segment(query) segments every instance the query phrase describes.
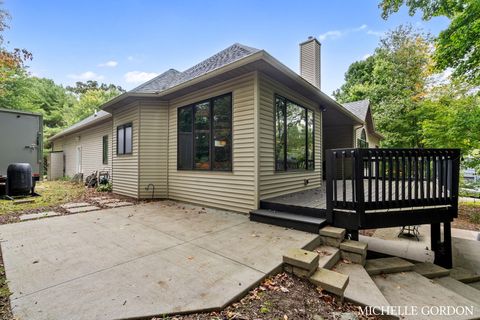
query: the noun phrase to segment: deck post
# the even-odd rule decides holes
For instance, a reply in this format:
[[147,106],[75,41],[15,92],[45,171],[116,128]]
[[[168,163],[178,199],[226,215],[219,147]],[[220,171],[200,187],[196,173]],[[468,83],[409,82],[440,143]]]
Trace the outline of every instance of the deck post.
[[442,229],[440,223],[431,224],[431,248],[435,255],[434,262],[435,264],[443,267],[448,269],[452,268],[452,251],[451,226],[450,222],[443,222],[443,242],[441,236]]
[[334,152],[331,150],[326,150],[326,219],[328,224],[333,224],[333,187],[334,171]]
[[[362,227],[365,223],[365,205],[364,182],[364,166],[363,159],[364,155],[362,151],[366,149],[356,149],[353,155],[353,160],[355,163],[355,175],[353,178],[355,181],[355,200],[354,198],[356,212],[358,220],[358,228]],[[358,233],[357,236],[358,239]]]

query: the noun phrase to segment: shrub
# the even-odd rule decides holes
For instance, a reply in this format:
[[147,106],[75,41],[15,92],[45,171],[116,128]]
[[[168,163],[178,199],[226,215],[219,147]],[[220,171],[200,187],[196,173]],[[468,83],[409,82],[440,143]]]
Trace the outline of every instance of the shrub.
[[112,183],[108,182],[110,183],[104,184],[100,184],[96,189],[97,192],[111,192],[112,190]]

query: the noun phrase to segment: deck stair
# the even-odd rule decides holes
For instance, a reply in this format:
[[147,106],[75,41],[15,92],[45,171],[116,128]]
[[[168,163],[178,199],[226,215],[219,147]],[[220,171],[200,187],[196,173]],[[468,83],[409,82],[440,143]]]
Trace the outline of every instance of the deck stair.
[[274,225],[285,227],[308,232],[313,233],[317,233],[322,226],[326,224],[326,220],[325,218],[289,212],[272,210],[270,209],[258,209],[250,212],[250,220],[252,221]]
[[[313,190],[303,192],[299,192],[283,196],[261,200],[259,209],[250,212],[250,220],[299,230],[318,234],[320,228],[326,225],[326,221],[324,192]],[[316,202],[322,202],[318,205]]]

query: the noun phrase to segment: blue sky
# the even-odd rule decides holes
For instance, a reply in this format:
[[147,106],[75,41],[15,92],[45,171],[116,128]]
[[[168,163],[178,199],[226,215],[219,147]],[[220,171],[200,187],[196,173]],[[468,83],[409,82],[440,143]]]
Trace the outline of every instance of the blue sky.
[[311,35],[315,36],[322,42],[322,90],[329,94],[343,83],[344,74],[350,64],[372,53],[383,33],[401,24],[410,23],[436,35],[449,24],[446,18],[435,18],[427,22],[422,21],[419,15],[410,18],[405,8],[386,21],[381,18],[377,0],[363,0],[271,1],[267,0],[249,1],[210,0],[204,1],[135,1],[131,0],[93,1],[4,0],[4,5],[13,17],[5,38],[10,42],[8,46],[26,48],[34,54],[34,60],[29,64],[32,74],[53,79],[58,83],[66,85],[91,79],[120,85],[127,89],[131,89],[149,78],[170,68],[182,71],[228,46],[236,42],[265,50],[296,72],[299,67],[299,43]]

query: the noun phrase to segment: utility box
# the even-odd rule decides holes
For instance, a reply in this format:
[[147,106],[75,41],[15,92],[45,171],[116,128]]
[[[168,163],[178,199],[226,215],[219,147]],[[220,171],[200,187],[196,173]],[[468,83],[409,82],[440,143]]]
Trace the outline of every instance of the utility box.
[[16,163],[27,163],[31,165],[33,181],[37,181],[42,179],[43,171],[43,120],[42,115],[23,111],[4,109],[0,109],[0,184],[6,180],[8,165]]

